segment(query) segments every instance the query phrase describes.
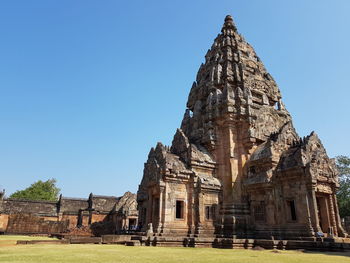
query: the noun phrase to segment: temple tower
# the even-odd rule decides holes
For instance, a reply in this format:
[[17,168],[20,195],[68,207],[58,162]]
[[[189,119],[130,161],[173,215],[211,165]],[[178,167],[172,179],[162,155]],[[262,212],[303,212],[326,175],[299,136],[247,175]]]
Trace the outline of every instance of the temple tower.
[[315,132],[304,138],[299,137],[293,126],[291,116],[284,106],[279,88],[253,49],[238,32],[231,16],[226,16],[223,27],[205,56],[205,61],[200,67],[190,92],[181,126],[176,132],[170,148],[160,143],[150,151],[138,193],[139,221],[145,231],[151,223],[155,235],[167,235],[221,237],[252,237],[269,238],[274,235],[283,238],[293,238],[303,236],[314,236],[318,233],[342,236],[347,235],[341,227],[335,193],[339,186],[336,169],[333,161],[329,159],[321,142]]
[[238,32],[231,16],[226,16],[221,32],[214,41],[212,46],[205,56],[205,62],[199,69],[196,80],[193,84],[187,103],[187,109],[181,128],[189,139],[196,144],[204,145],[214,157],[217,164],[215,175],[223,183],[222,214],[226,225],[237,225],[246,224],[248,220],[246,216],[249,212],[247,208],[247,197],[242,188],[242,180],[244,176],[245,163],[258,144],[267,140],[270,134],[279,130],[283,125],[291,120],[290,116],[281,101],[281,94],[275,82],[253,49]]

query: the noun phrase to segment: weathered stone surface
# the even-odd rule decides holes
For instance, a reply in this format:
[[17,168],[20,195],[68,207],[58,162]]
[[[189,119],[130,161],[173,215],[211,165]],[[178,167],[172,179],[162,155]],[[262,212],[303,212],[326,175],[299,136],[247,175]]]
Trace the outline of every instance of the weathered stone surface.
[[102,238],[100,237],[77,237],[75,238],[70,238],[70,244],[101,244],[102,242]]
[[6,231],[8,233],[33,234],[61,233],[65,231],[68,227],[69,221],[59,221],[59,222],[51,220],[46,219],[42,217],[35,216],[31,214],[10,214],[9,216],[8,223]]
[[[227,16],[220,34],[216,37],[212,46],[205,56],[205,62],[200,66],[196,79],[191,88],[181,128],[176,131],[171,147],[164,146],[160,143],[150,151],[137,197],[139,206],[139,221],[145,232],[148,224],[152,223],[156,244],[165,244],[166,240],[175,244],[174,238],[181,240],[186,237],[195,238],[218,238],[227,237],[228,243],[233,238],[242,237],[267,238],[267,242],[260,241],[259,246],[270,248],[287,245],[273,242],[273,238],[286,239],[306,237],[315,237],[320,234],[332,237],[347,235],[341,226],[335,193],[339,185],[334,162],[330,159],[317,135],[313,133],[304,138],[300,138],[293,126],[292,118],[283,103],[279,88],[253,49],[238,32],[231,16]],[[287,246],[299,247],[299,243],[295,245],[291,243]],[[235,246],[245,245],[238,242]]]
[[[112,234],[126,232],[130,230],[136,230],[138,216],[136,195],[127,191],[122,197],[90,195],[88,199],[78,198],[68,198],[60,196],[58,202],[21,200],[11,199],[0,199],[0,232],[22,234],[52,234],[65,233],[65,235],[91,235],[91,228],[94,234],[100,225],[103,227],[103,232],[99,231],[95,234],[108,233]],[[104,226],[109,225],[108,229]]]
[[102,243],[107,244],[125,244],[126,241],[130,241],[132,236],[130,235],[103,235],[102,238]]

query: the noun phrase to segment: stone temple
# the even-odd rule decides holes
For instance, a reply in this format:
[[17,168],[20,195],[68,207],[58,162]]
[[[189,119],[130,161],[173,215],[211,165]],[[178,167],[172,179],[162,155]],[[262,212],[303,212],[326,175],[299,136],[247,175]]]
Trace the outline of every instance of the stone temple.
[[181,126],[176,132],[170,147],[158,143],[150,152],[144,167],[144,172],[137,195],[140,227],[147,232],[150,239],[167,242],[184,238],[202,238],[209,240],[218,240],[222,238],[292,239],[318,237],[347,237],[341,225],[335,192],[339,186],[335,164],[327,155],[326,151],[316,133],[300,138],[293,126],[292,118],[282,101],[281,93],[274,79],[266,70],[262,62],[254,50],[238,32],[231,16],[226,16],[220,35],[216,37],[212,46],[205,56],[205,63],[201,65],[191,89]]

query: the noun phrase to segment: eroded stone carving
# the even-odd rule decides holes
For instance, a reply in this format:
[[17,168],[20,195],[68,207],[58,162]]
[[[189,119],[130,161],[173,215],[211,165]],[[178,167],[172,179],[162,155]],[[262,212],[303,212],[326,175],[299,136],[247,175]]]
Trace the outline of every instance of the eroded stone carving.
[[201,65],[191,89],[181,127],[177,130],[170,148],[158,143],[157,147],[151,150],[145,165],[144,174],[138,191],[139,219],[146,231],[148,223],[152,223],[155,235],[169,236],[180,235],[184,236],[229,237],[243,236],[293,238],[303,236],[316,236],[316,232],[328,233],[330,228],[333,236],[346,236],[340,222],[335,193],[338,186],[337,173],[333,161],[329,159],[323,146],[316,134],[312,133],[304,138],[300,138],[294,128],[291,116],[284,106],[279,88],[253,49],[237,31],[231,16],[227,16],[220,34],[216,37],[212,46],[205,56],[205,63]]

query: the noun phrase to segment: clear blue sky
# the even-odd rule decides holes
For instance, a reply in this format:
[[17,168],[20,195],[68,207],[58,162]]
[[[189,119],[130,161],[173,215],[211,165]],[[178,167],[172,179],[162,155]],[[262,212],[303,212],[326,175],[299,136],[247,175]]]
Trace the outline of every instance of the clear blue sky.
[[21,1],[12,0],[0,2],[0,176],[0,184],[9,194],[18,189],[24,188],[37,180],[56,178],[64,196],[86,197],[90,193],[112,195],[119,195],[128,190],[135,192],[142,177],[143,165],[150,149],[159,141],[169,145],[176,129],[180,125],[189,91],[199,66],[215,37],[220,31],[225,15],[232,14],[239,30],[253,46],[269,71],[279,85],[287,108],[292,114],[296,128],[302,137],[314,130],[319,134],[331,157],[338,155],[350,155],[349,122],[350,1],[295,0],[291,1],[270,0],[224,1],[203,0],[179,1],[150,0],[124,1],[25,0]]

